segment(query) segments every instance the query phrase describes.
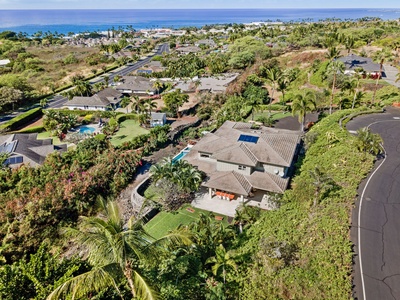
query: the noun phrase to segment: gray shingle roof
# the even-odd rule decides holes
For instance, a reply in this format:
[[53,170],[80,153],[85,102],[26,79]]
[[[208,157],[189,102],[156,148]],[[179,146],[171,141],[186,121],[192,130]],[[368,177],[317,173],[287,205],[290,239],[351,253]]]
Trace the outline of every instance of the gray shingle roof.
[[[256,161],[275,165],[287,167],[291,165],[300,137],[298,133],[291,131],[262,127],[256,130],[251,129],[251,124],[247,123],[226,121],[215,133],[209,133],[196,144],[192,149],[202,152],[209,153],[219,160],[236,162],[245,160],[249,162],[248,166],[253,166]],[[260,137],[256,143],[237,142],[241,134],[247,134]],[[244,144],[246,148],[235,149],[242,143]]]
[[140,76],[123,76],[122,79],[123,83],[117,86],[116,89],[119,90],[125,90],[140,91],[145,92],[149,90],[150,91],[154,92],[155,88],[153,87],[153,83],[147,78]]
[[238,173],[234,171],[228,172],[217,172],[211,175],[208,181],[202,185],[204,186],[234,193],[247,196],[251,191],[252,188],[251,185],[244,175]]
[[16,142],[12,150],[9,154],[13,156],[23,155],[38,165],[43,163],[47,155],[52,152],[57,151],[66,151],[68,145],[56,145],[58,146],[52,144],[52,139],[37,140],[37,133],[33,133],[31,134],[15,134],[11,135],[9,139],[7,139],[7,143]]
[[253,172],[250,176],[246,176],[246,177],[252,186],[254,188],[262,190],[266,190],[272,192],[278,193],[282,193],[286,190],[289,180],[289,178],[283,178],[274,174],[266,172]]
[[96,106],[103,107],[107,106],[111,104],[119,103],[122,97],[122,93],[114,89],[110,88],[107,88],[90,97],[83,97],[75,96],[72,100],[68,101],[66,105],[69,106]]
[[380,71],[380,64],[376,63],[373,62],[371,58],[358,56],[353,54],[351,54],[351,55],[343,57],[338,58],[338,60],[343,62],[345,64],[346,70],[353,70],[359,67],[363,69],[367,72],[376,72]]

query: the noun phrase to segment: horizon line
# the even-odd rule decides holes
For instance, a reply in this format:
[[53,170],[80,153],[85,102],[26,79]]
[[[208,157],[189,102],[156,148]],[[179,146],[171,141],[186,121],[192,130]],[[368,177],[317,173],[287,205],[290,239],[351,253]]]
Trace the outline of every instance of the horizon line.
[[310,7],[306,8],[292,7],[271,8],[261,7],[250,8],[240,7],[233,8],[117,8],[119,9],[113,8],[55,8],[10,8],[0,9],[0,11],[13,10],[19,10],[23,11],[34,10],[244,10],[274,9],[278,10],[281,9],[297,9],[301,10],[314,9],[373,9],[377,9],[381,10],[390,9],[400,9],[400,7],[365,7],[361,8],[353,7],[323,7],[325,8],[317,7]]

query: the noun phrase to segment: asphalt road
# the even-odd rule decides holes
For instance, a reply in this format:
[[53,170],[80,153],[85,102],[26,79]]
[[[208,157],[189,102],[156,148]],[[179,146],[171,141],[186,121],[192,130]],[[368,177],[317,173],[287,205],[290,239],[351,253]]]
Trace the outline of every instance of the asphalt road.
[[361,116],[348,123],[346,128],[350,131],[354,131],[360,128],[369,126],[372,132],[380,134],[384,142],[385,154],[376,161],[375,168],[364,182],[360,185],[358,193],[359,197],[353,210],[352,217],[351,239],[355,245],[354,267],[353,298],[360,300],[373,300],[400,299],[400,110],[391,108],[386,113]]
[[[152,57],[156,55],[160,55],[164,52],[169,52],[169,43],[164,43],[159,46],[155,54],[151,55],[145,59],[137,62],[129,66],[127,65],[117,69],[113,71],[108,72],[109,76],[109,82],[112,82],[114,77],[117,75],[121,76],[125,76],[130,73],[140,68],[151,61]],[[68,100],[68,98],[58,94],[49,99],[48,108],[59,108],[63,106]],[[0,124],[9,120],[10,119],[15,117],[24,112],[19,110],[19,112],[15,112],[11,114],[4,115],[0,115]],[[97,78],[91,80],[89,83],[94,84],[98,82],[104,82],[104,79],[100,77],[95,77]]]

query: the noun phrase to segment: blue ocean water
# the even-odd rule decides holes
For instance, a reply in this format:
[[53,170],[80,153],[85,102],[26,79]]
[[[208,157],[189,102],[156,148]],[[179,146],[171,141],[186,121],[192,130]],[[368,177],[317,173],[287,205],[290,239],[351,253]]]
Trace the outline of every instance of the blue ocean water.
[[188,26],[200,27],[207,24],[244,23],[262,21],[300,21],[307,20],[316,21],[328,18],[353,19],[364,17],[379,17],[385,20],[400,18],[400,9],[180,9],[160,9],[148,10],[122,9],[118,10],[0,10],[0,31],[7,30],[26,32],[30,35],[38,31],[44,32],[49,31],[67,34],[68,32],[103,31],[113,28],[124,27],[131,25],[134,29],[156,28],[178,28]]

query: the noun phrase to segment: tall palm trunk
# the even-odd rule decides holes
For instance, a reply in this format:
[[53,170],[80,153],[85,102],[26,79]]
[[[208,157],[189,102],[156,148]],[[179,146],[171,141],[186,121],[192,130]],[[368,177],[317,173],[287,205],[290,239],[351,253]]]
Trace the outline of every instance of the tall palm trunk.
[[372,99],[372,101],[371,105],[374,105],[377,89],[378,84],[380,79],[382,76],[383,61],[381,61],[380,65],[380,69],[378,78],[377,78],[374,91]]
[[332,114],[332,110],[334,95],[334,91],[336,83],[336,73],[334,73],[332,86],[331,97],[330,103],[329,114]]
[[274,92],[275,88],[273,86],[272,89],[272,93],[270,98],[269,107],[269,119],[271,116],[271,107],[273,99]]
[[125,265],[124,274],[128,282],[130,288],[134,300],[136,297],[136,292],[134,282],[132,276],[132,269],[130,263],[131,262],[126,262]]
[[352,109],[354,109],[355,105],[355,103],[358,91],[359,85],[359,79],[357,82],[356,90],[355,88],[354,94],[352,106]]

